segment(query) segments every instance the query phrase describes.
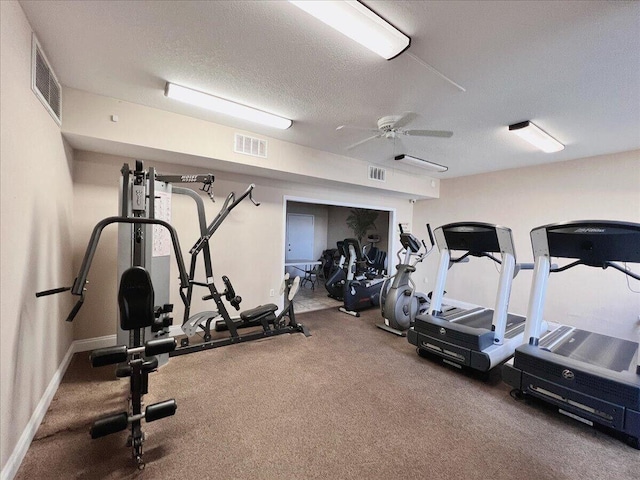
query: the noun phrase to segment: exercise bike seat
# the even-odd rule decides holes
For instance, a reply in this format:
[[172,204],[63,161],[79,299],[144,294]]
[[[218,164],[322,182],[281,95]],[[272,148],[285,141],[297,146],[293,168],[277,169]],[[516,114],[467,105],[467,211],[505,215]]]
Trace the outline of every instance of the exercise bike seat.
[[243,321],[248,322],[259,319],[259,318],[270,313],[276,312],[278,308],[277,305],[270,303],[271,304],[261,305],[256,307],[245,311],[240,313],[240,317]]

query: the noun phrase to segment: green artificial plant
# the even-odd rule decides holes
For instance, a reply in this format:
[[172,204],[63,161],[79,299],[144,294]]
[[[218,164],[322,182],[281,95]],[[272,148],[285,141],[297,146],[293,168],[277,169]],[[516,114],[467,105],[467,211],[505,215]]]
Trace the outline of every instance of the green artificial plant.
[[359,243],[362,243],[362,239],[366,236],[367,231],[371,229],[378,229],[374,223],[378,216],[379,212],[371,210],[359,208],[350,209],[350,214],[346,220],[347,226],[353,230],[354,236],[358,239]]

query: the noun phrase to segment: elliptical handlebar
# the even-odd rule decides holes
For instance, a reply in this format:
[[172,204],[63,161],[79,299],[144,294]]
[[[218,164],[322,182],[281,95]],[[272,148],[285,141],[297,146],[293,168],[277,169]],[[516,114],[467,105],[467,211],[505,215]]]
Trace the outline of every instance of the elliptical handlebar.
[[[432,230],[429,223],[426,224],[426,225],[428,233],[431,246],[432,249],[435,244],[435,240],[434,239]],[[424,239],[423,242],[424,244]],[[426,249],[426,246],[425,247]]]
[[[404,262],[401,256],[403,252],[408,252],[408,256],[406,256],[404,261],[413,266],[414,266],[423,261],[432,251],[435,244],[432,231],[429,222],[426,225],[430,243],[430,247],[427,246],[424,239],[420,240],[421,245],[424,249],[424,252],[420,253],[420,249],[414,252],[410,249],[403,246],[397,253],[398,260],[401,265]],[[406,234],[403,229],[402,224],[398,224],[401,236]],[[409,258],[414,255],[416,259],[413,263],[409,263]],[[411,235],[415,239],[409,232],[407,235]]]

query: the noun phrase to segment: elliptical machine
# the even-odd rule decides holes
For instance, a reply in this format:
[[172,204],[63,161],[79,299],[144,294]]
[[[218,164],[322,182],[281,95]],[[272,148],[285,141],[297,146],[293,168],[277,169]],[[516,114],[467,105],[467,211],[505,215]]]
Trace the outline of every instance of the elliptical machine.
[[[426,224],[430,242],[430,248],[425,244],[424,240],[420,241],[412,234],[408,232],[404,232],[401,224],[399,224],[401,248],[397,254],[399,262],[396,273],[392,276],[385,279],[380,292],[381,313],[385,323],[375,324],[379,328],[399,336],[406,337],[406,330],[414,323],[417,314],[427,313],[430,301],[430,297],[421,292],[416,292],[414,283],[411,279],[411,275],[416,269],[416,265],[421,262],[433,251],[434,241],[430,225]],[[401,258],[404,253],[404,260]]]
[[348,254],[349,261],[348,265],[346,281],[344,285],[343,299],[344,305],[339,310],[343,312],[356,317],[360,316],[359,311],[372,307],[380,305],[380,288],[385,277],[371,275],[366,273],[366,261],[363,256],[357,239],[351,238],[344,239],[344,247]]

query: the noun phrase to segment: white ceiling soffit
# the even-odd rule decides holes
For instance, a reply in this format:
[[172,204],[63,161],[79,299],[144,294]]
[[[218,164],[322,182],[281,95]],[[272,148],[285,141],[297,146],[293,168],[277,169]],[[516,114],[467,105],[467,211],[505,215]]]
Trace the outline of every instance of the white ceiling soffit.
[[[400,168],[393,156],[404,153],[450,167],[444,178],[640,149],[640,2],[432,1],[366,1],[362,2],[411,37],[411,47],[396,58],[386,61],[285,1],[178,1],[134,2],[76,1],[22,1],[22,6],[62,85],[232,126],[333,153],[355,157],[386,168]],[[162,93],[168,80],[293,119],[294,125],[284,132],[258,127],[167,99]],[[395,141],[379,137],[347,152],[346,147],[366,137],[356,128],[336,130],[342,124],[374,129],[380,116],[415,113],[410,129],[453,130],[453,138],[396,137]],[[545,154],[508,132],[508,125],[530,119],[567,146],[561,153]],[[467,90],[461,91],[421,63],[426,62]]]

